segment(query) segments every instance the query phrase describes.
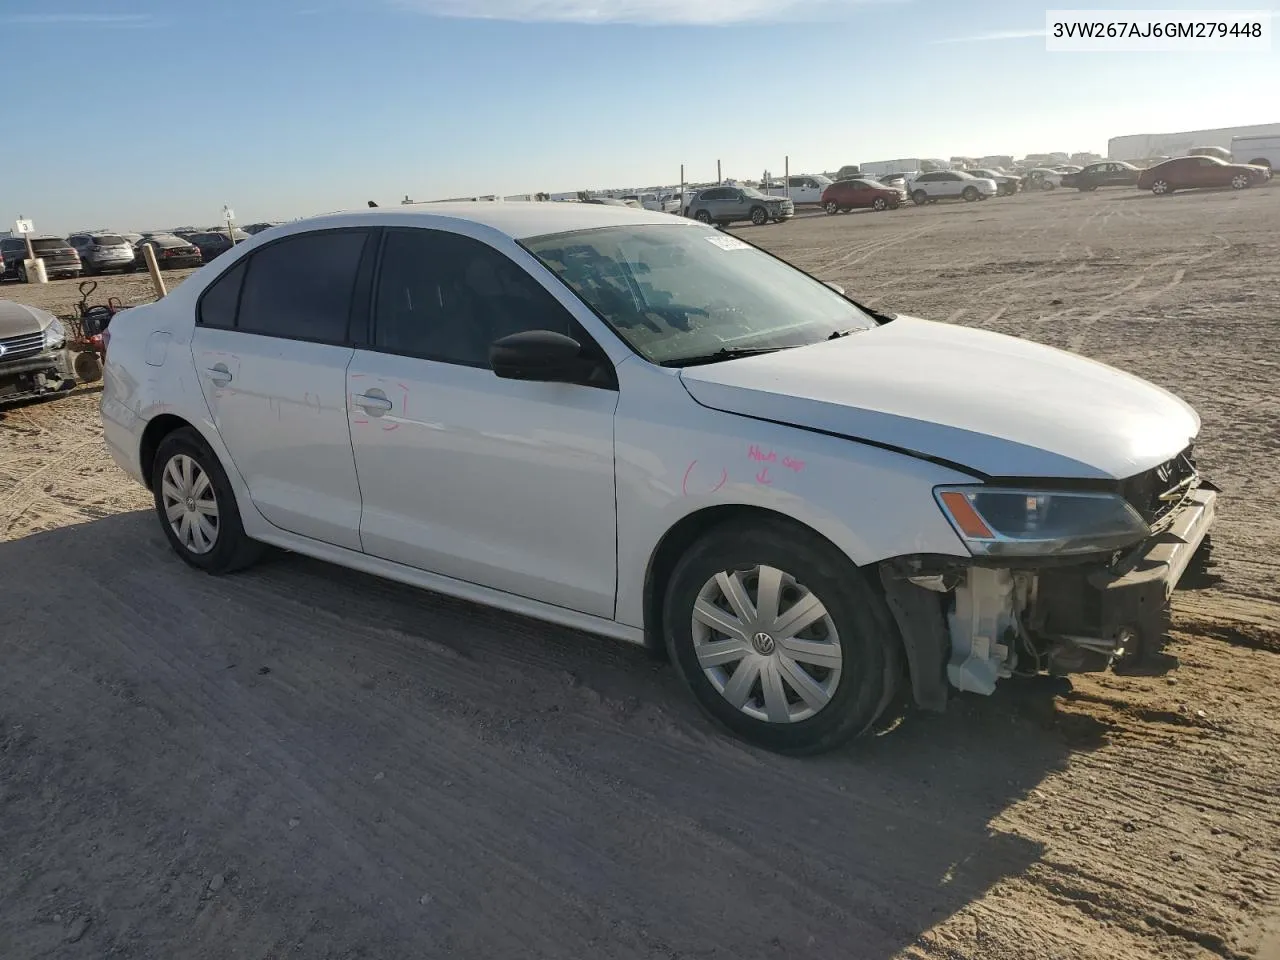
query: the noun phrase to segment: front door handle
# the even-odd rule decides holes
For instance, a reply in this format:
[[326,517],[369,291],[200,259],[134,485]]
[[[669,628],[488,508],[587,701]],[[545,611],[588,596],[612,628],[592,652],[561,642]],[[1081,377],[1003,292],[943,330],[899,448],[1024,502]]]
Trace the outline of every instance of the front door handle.
[[205,370],[207,376],[215,385],[220,387],[230,383],[233,378],[232,374],[228,368],[223,364],[218,364]]
[[353,396],[353,402],[372,416],[379,416],[392,410],[394,404],[385,396],[371,393]]

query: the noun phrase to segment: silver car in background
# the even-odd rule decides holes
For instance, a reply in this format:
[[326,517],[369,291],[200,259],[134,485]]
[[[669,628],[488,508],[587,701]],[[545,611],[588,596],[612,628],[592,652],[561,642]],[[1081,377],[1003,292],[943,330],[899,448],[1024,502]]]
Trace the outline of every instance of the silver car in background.
[[135,253],[132,245],[124,235],[109,233],[78,233],[69,237],[69,243],[79,252],[85,276],[116,270],[123,272],[130,272],[135,266]]
[[795,208],[792,200],[785,197],[771,197],[753,188],[733,186],[718,186],[701,190],[688,207],[688,216],[703,223],[712,224],[726,224],[748,220],[757,225],[762,225],[771,221],[781,222],[794,216]]

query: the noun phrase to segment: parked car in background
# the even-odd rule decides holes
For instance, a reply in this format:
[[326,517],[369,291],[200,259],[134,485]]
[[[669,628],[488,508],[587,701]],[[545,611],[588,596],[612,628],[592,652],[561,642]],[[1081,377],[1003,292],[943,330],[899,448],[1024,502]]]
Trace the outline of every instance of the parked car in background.
[[1066,174],[1061,177],[1060,186],[1067,188],[1073,187],[1082,192],[1092,192],[1101,187],[1121,186],[1130,187],[1135,185],[1141,172],[1138,167],[1123,161],[1104,161],[1089,165],[1076,173]]
[[190,242],[176,235],[156,232],[146,236],[135,245],[136,268],[141,269],[145,264],[143,248],[150,245],[155,253],[158,266],[162,269],[189,267],[200,267],[203,263],[203,257],[199,248]]
[[1012,195],[1017,193],[1021,183],[1021,178],[1015,175],[1005,173],[986,168],[970,168],[963,171],[974,177],[990,179],[997,183],[997,195],[1004,196]]
[[824,192],[833,181],[825,176],[800,175],[787,177],[785,192],[785,196],[789,198],[794,205],[817,205],[821,203]]
[[910,175],[903,173],[891,173],[882,175],[878,177],[864,177],[864,179],[870,179],[892,188],[900,189],[904,194],[908,192],[908,184],[910,180]]
[[[82,271],[82,263],[76,250],[65,238],[46,234],[31,236],[31,247],[37,259],[43,261],[47,278],[52,279],[79,277]],[[27,273],[24,262],[27,258],[26,238],[19,236],[0,239],[0,252],[6,264],[5,271],[0,280],[13,279],[26,283]]]
[[871,311],[740,238],[660,213],[584,205],[478,203],[342,214],[287,225],[269,243],[241,246],[158,301],[131,309],[113,319],[100,408],[106,445],[117,464],[153,495],[155,521],[171,550],[190,567],[216,576],[251,566],[268,546],[666,653],[699,706],[733,733],[768,749],[796,753],[824,751],[871,729],[902,688],[925,710],[944,711],[954,690],[985,696],[1023,676],[1091,671],[1159,649],[1171,594],[1213,526],[1218,494],[1195,467],[1199,416],[1169,391],[1081,356],[990,331]]
[[1211,145],[1193,147],[1187,151],[1187,156],[1208,156],[1217,158],[1226,162],[1232,162],[1232,151],[1221,146]]
[[1270,171],[1265,167],[1228,163],[1212,156],[1188,156],[1171,159],[1141,172],[1136,182],[1137,187],[1161,196],[1178,190],[1229,187],[1239,190],[1265,182],[1270,176]]
[[758,226],[772,221],[781,222],[794,216],[794,204],[789,198],[769,196],[753,188],[733,186],[721,186],[701,190],[690,204],[688,216],[704,223],[725,224],[748,220]]
[[252,239],[251,235],[241,230],[233,230],[234,243],[225,231],[211,231],[197,232],[182,237],[190,243],[197,247],[206,263],[229,250],[236,244]]
[[136,247],[137,242],[143,239],[143,235],[139,233],[122,231],[118,231],[118,235],[120,236],[133,247]]
[[909,183],[910,198],[917,204],[933,202],[943,199],[962,199],[967,202],[985,199],[997,195],[997,183],[992,179],[975,177],[961,171],[937,171],[921,174]]
[[856,178],[834,182],[826,187],[821,198],[822,207],[829,214],[844,213],[856,208],[869,208],[877,210],[896,209],[908,198],[903,188],[889,186],[869,179]]
[[[835,178],[835,182],[864,177],[858,164],[854,164],[842,166],[836,174]],[[875,178],[869,176],[870,180]]]
[[67,348],[67,334],[61,320],[46,311],[7,300],[0,300],[0,404],[73,388],[76,384],[73,352]]
[[256,234],[272,228],[279,224],[276,222],[260,222],[248,225],[242,228],[245,232],[251,235],[256,235]]
[[1231,162],[1263,167],[1274,172],[1280,165],[1280,136],[1254,136],[1232,137]]
[[679,211],[680,207],[678,199],[663,199],[658,193],[646,192],[647,193],[623,195],[620,199],[628,201],[635,201],[641,208],[657,212],[675,213]]
[[1046,191],[1055,189],[1060,186],[1063,174],[1050,168],[1042,167],[1034,167],[1026,170],[1023,176],[1023,191],[1038,190]]
[[91,275],[117,270],[123,273],[134,269],[135,257],[133,246],[122,234],[104,233],[76,233],[69,237],[69,242],[76,250],[80,257],[84,274]]

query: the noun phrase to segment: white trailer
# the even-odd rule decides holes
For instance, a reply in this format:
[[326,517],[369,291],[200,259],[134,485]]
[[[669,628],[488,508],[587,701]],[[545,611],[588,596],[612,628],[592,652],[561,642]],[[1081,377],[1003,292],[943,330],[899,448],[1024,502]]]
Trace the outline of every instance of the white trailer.
[[1237,136],[1232,138],[1230,150],[1232,162],[1265,166],[1272,170],[1280,169],[1280,134],[1265,136]]
[[860,175],[878,177],[883,175],[899,173],[913,175],[917,174],[923,170],[925,161],[920,158],[906,158],[894,160],[872,162],[860,164]]
[[1129,160],[1184,156],[1194,147],[1218,146],[1230,149],[1234,138],[1241,137],[1269,137],[1280,136],[1280,123],[1272,123],[1246,126],[1157,134],[1144,134],[1118,137],[1108,140],[1108,160]]

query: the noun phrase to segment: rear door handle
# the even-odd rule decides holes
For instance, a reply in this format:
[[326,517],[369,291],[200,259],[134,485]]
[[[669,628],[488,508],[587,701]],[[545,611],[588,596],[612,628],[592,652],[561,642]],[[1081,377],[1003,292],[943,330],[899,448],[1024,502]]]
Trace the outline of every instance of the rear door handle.
[[217,386],[224,386],[229,383],[233,378],[232,374],[226,366],[222,364],[218,364],[205,370],[209,379]]
[[387,397],[374,394],[355,395],[352,402],[372,415],[379,416],[392,410],[394,405]]

